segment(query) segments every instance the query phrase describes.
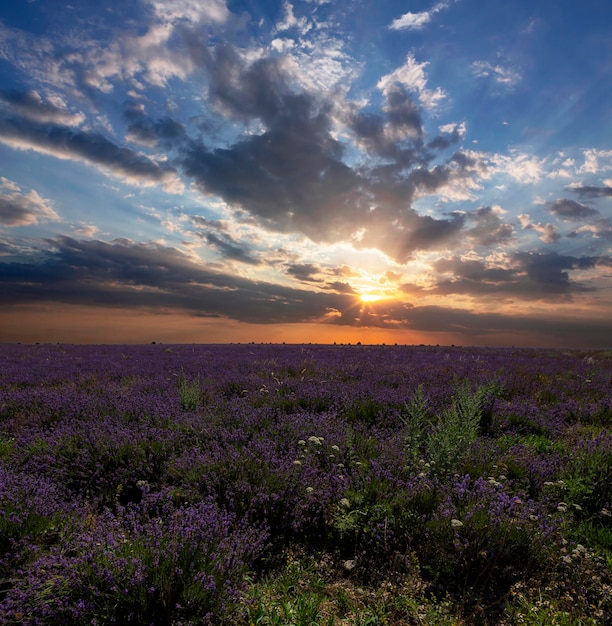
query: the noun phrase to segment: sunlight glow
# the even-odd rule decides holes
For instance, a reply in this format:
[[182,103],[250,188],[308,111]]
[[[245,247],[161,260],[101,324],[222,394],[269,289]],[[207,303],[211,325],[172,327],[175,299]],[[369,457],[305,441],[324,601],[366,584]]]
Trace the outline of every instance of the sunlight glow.
[[362,302],[367,303],[375,302],[383,298],[384,296],[376,294],[368,293],[364,293],[359,296]]

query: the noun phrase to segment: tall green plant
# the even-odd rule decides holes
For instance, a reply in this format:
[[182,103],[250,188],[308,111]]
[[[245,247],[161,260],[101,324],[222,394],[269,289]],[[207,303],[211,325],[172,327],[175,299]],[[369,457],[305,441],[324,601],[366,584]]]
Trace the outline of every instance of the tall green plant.
[[449,472],[454,469],[472,444],[478,438],[485,409],[490,410],[490,404],[498,391],[498,386],[495,380],[480,386],[472,393],[469,380],[465,380],[461,383],[455,382],[455,394],[449,407],[442,412],[436,428],[429,433],[427,443],[428,457],[434,466],[435,471],[439,473]]
[[178,381],[179,394],[182,410],[196,410],[200,403],[201,397],[200,380],[199,375],[195,380],[191,381],[188,380],[183,369],[181,370]]
[[418,386],[411,399],[400,413],[400,417],[404,425],[404,445],[407,458],[409,464],[413,464],[417,463],[422,455],[423,447],[425,443],[427,431],[431,423],[431,417],[422,384]]

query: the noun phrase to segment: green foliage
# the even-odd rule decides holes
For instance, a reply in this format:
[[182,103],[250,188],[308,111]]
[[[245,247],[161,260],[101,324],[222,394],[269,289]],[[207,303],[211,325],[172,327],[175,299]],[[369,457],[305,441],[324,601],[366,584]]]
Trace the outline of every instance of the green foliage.
[[190,381],[188,380],[183,369],[182,368],[178,380],[179,396],[182,409],[188,411],[195,411],[199,407],[201,400],[201,389],[199,375],[196,380]]
[[[51,541],[59,532],[63,522],[60,514],[50,515],[42,515],[29,506],[25,501],[23,507],[17,507],[7,504],[0,508],[0,557],[4,556],[14,542],[18,542],[24,539],[46,543]],[[3,566],[0,562],[0,572]]]
[[400,413],[400,418],[404,425],[404,443],[407,459],[409,464],[413,465],[418,462],[422,455],[426,434],[431,423],[431,417],[423,390],[423,386],[421,383],[417,388],[413,396]]
[[369,397],[355,398],[351,403],[344,407],[342,414],[349,424],[356,424],[361,423],[370,426],[380,423],[381,418],[384,414],[386,408],[385,405]]
[[598,446],[596,441],[587,449],[582,449],[577,452],[563,479],[566,487],[566,500],[573,504],[578,504],[586,514],[597,514],[612,501],[612,449],[608,438],[603,438]]
[[10,438],[0,437],[0,459],[5,459],[3,458],[9,457],[13,450],[15,442],[14,438]]
[[612,528],[609,523],[605,524],[600,520],[590,520],[579,523],[571,529],[571,535],[577,543],[583,544],[600,553],[610,562],[612,562]]
[[248,613],[248,624],[255,626],[333,626],[335,622],[334,616],[324,616],[323,606],[327,599],[324,589],[324,583],[314,563],[295,561],[290,553],[289,561],[283,570],[276,575],[258,582],[251,591],[251,601]]
[[250,615],[250,624],[265,626],[333,626],[335,622],[334,616],[324,617],[321,612],[321,600],[319,596],[307,593],[302,593],[292,598],[285,597],[277,601],[272,601],[266,604],[260,603],[253,608]]
[[512,583],[528,577],[544,565],[550,557],[553,545],[537,533],[535,526],[516,516],[492,514],[493,503],[473,502],[460,516],[463,521],[457,519],[451,520],[444,517],[430,520],[425,526],[427,541],[419,544],[416,551],[423,571],[431,580],[459,595],[467,609],[505,596]]
[[550,436],[548,429],[536,423],[524,415],[515,415],[513,414],[507,417],[509,427],[521,434],[527,435],[532,434],[539,436],[546,437]]
[[490,406],[498,390],[498,384],[494,381],[480,386],[472,393],[470,381],[466,380],[461,383],[456,382],[455,387],[456,391],[450,405],[442,412],[434,429],[426,433],[426,440],[427,458],[433,466],[436,473],[446,473],[454,471],[458,464],[469,448],[477,440],[482,426],[483,416],[492,410]]
[[438,416],[432,416],[421,384],[417,389],[411,399],[400,412],[400,418],[404,425],[404,447],[408,466],[414,468],[422,458],[432,465],[435,473],[443,474],[455,469],[473,442],[485,431],[489,430],[492,417],[492,404],[494,399],[500,392],[500,388],[496,380],[480,386],[472,392],[470,382],[466,380],[461,383],[455,380],[455,392],[450,405]]

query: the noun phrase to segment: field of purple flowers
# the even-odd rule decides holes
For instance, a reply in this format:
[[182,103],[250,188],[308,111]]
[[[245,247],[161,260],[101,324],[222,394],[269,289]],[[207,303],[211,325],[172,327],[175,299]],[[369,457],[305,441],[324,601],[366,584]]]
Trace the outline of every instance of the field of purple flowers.
[[0,345],[0,624],[243,624],[344,625],[409,624],[599,624],[612,623],[612,352],[388,346],[180,345],[114,346]]

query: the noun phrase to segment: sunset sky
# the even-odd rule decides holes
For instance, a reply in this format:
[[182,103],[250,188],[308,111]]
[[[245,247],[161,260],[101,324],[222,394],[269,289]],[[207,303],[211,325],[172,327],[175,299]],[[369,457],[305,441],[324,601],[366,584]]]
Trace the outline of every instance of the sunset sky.
[[337,0],[120,0],[15,0],[0,7],[0,342],[334,342],[612,347],[612,3],[608,0],[449,0],[445,1]]

